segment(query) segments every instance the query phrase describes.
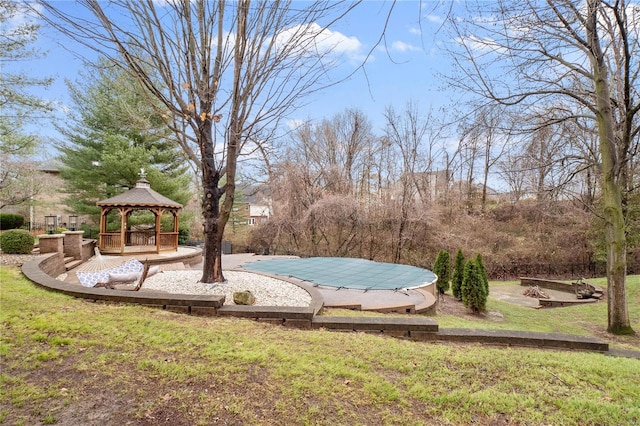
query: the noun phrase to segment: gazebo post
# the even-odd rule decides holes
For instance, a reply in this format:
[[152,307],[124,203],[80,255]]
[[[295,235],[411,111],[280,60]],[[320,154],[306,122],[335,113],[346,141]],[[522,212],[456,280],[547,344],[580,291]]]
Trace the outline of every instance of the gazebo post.
[[104,235],[103,235],[106,231],[106,217],[108,213],[109,210],[105,209],[106,208],[101,208],[100,222],[99,231],[98,243],[98,247],[103,247],[104,243]]
[[155,231],[156,249],[156,253],[159,254],[160,253],[161,243],[161,218],[163,211],[163,209],[155,209],[153,210],[155,217]]
[[173,232],[174,232],[178,233],[178,234],[175,240],[176,248],[176,250],[179,243],[179,219],[179,218],[177,214],[177,211],[173,210],[172,212],[174,219],[174,223]]
[[128,213],[127,213],[125,208],[120,208],[119,211],[121,216],[120,235],[120,241],[121,249],[120,253],[123,254],[125,249],[126,243],[126,224],[127,222],[126,218]]

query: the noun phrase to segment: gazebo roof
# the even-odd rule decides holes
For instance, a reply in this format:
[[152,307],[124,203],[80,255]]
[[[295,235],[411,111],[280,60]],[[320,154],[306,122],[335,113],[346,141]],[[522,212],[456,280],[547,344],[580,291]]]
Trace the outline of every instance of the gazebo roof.
[[150,184],[143,176],[133,188],[128,191],[110,198],[97,202],[96,205],[103,207],[117,207],[121,206],[136,207],[164,207],[176,209],[182,208],[182,205],[158,193],[150,188]]

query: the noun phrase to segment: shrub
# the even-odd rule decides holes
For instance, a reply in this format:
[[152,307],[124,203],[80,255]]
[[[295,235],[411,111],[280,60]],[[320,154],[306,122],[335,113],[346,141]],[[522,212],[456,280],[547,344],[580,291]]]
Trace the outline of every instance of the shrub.
[[99,227],[96,225],[86,224],[86,223],[80,225],[78,230],[80,230],[84,231],[83,238],[94,239],[98,239],[99,235]]
[[463,305],[477,313],[486,309],[487,294],[485,291],[485,287],[482,276],[482,272],[479,267],[476,259],[472,259],[467,262],[465,266],[463,283],[461,289]]
[[190,234],[190,232],[189,228],[180,228],[178,232],[178,244],[181,245],[186,245],[189,240]]
[[454,263],[452,276],[452,280],[451,284],[453,296],[460,300],[461,300],[461,290],[464,274],[465,260],[461,249],[459,249],[456,256]]
[[444,294],[449,288],[449,283],[451,275],[451,269],[450,254],[444,250],[440,250],[437,257],[433,267],[433,271],[438,277],[436,286],[438,290],[439,294]]
[[485,265],[484,264],[483,259],[481,254],[477,254],[476,260],[479,270],[483,285],[483,289],[484,289],[486,295],[488,296],[489,292],[489,283],[488,276]]
[[4,253],[11,254],[28,254],[33,251],[35,239],[28,231],[15,229],[4,232],[0,237],[0,247]]
[[9,213],[0,213],[0,230],[4,230],[15,229],[22,227],[24,223],[24,218],[22,215]]

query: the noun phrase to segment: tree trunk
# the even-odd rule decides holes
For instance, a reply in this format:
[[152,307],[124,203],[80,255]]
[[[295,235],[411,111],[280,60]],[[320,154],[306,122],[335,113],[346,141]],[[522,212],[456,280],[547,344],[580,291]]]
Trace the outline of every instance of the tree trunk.
[[201,138],[203,139],[199,144],[201,148],[202,158],[202,182],[204,191],[202,201],[202,209],[204,232],[204,247],[203,272],[201,282],[206,283],[223,282],[225,279],[222,273],[221,250],[222,233],[218,226],[218,222],[220,215],[220,204],[221,192],[219,188],[220,174],[215,167],[214,159],[213,145],[211,141],[212,136],[210,123],[203,123],[201,126]]
[[599,149],[601,156],[603,201],[604,205],[605,233],[607,248],[607,275],[608,331],[614,334],[634,334],[631,327],[626,299],[626,270],[627,266],[626,253],[627,242],[626,241],[623,205],[624,184],[622,172],[624,167],[624,159],[617,156],[614,126],[614,122],[609,95],[608,74],[606,65],[597,32],[597,15],[599,7],[599,0],[590,0],[587,31],[591,48],[596,100],[596,115],[598,124],[599,142]]

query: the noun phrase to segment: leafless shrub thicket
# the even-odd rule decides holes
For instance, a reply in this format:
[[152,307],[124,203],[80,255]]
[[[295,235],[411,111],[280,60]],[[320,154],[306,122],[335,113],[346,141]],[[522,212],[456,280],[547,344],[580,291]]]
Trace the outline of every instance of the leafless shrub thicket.
[[[592,256],[589,230],[592,216],[579,197],[572,197],[565,193],[549,191],[535,179],[522,187],[523,193],[498,193],[490,191],[487,174],[507,152],[524,156],[529,149],[528,145],[518,151],[503,141],[498,143],[497,129],[492,130],[489,143],[475,130],[476,158],[472,161],[460,153],[469,142],[463,136],[457,154],[448,155],[442,130],[431,114],[421,115],[415,105],[409,105],[403,113],[387,110],[387,128],[382,136],[374,135],[370,124],[360,111],[349,110],[316,126],[303,125],[280,157],[285,160],[272,163],[272,172],[269,184],[275,217],[253,232],[250,244],[255,247],[269,247],[272,253],[291,253],[304,256],[348,256],[431,267],[440,248],[454,253],[460,248],[469,256],[481,253],[488,264],[588,262]],[[542,171],[529,168],[520,172],[527,176],[543,176]],[[467,168],[477,168],[479,179],[467,179],[475,173]],[[482,144],[494,143],[495,150]]]

